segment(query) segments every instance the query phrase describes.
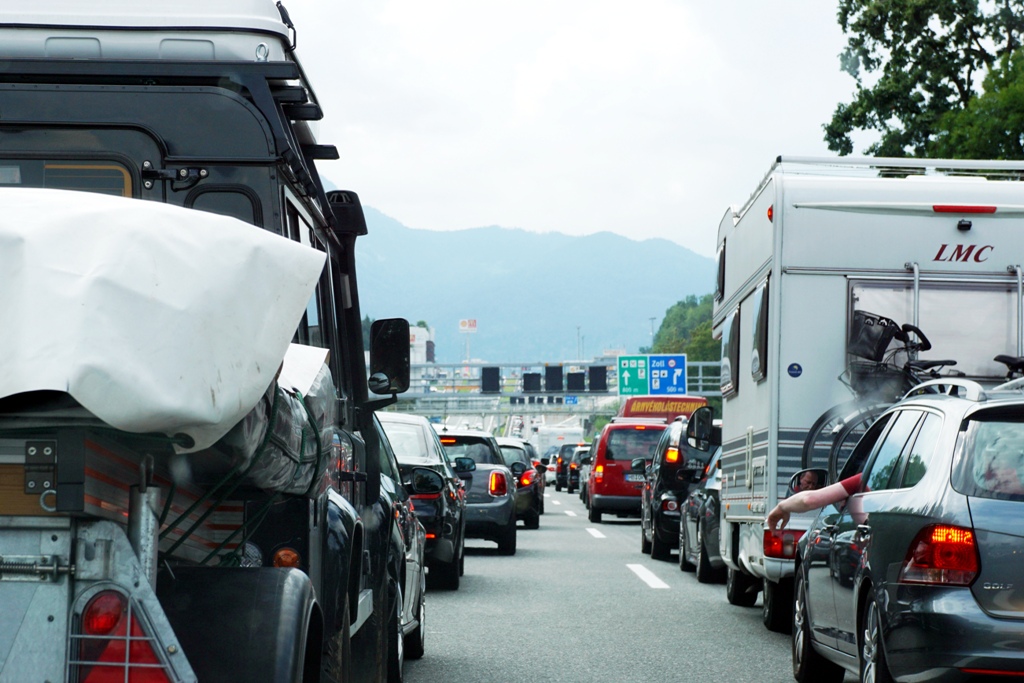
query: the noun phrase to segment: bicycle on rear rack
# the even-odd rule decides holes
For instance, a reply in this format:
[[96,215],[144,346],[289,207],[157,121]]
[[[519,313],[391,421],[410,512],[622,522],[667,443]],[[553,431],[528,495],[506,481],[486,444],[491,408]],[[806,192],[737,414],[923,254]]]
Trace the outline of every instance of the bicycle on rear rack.
[[[827,468],[831,482],[837,478],[840,466],[845,462],[844,451],[847,455],[861,435],[881,413],[923,381],[941,378],[941,369],[956,365],[956,360],[918,360],[918,354],[931,349],[931,343],[919,328],[910,324],[899,325],[891,319],[862,311],[855,311],[846,353],[854,358],[848,361],[847,368],[838,378],[854,394],[855,399],[830,407],[813,423],[804,441],[801,457],[801,468]],[[902,344],[891,349],[889,344],[894,340]]]

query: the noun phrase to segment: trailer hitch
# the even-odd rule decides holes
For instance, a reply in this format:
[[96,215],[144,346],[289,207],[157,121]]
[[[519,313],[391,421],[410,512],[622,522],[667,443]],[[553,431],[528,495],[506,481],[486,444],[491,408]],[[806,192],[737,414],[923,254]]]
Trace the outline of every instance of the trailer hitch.
[[8,555],[0,557],[0,580],[28,580],[32,577],[36,577],[41,580],[48,580],[56,582],[64,575],[75,575],[75,567],[70,564],[62,564],[60,556],[29,556]]

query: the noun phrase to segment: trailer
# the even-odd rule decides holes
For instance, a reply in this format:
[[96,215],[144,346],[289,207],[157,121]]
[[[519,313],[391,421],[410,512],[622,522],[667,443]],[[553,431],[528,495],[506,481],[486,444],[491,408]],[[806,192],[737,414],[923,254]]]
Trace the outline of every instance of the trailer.
[[99,6],[59,0],[0,10],[0,197],[0,308],[5,325],[0,334],[0,637],[0,681],[400,681],[403,653],[422,654],[423,606],[422,528],[413,516],[395,458],[373,413],[408,387],[409,334],[406,320],[378,320],[371,331],[370,378],[366,370],[354,256],[356,238],[367,231],[357,195],[346,191],[326,192],[316,163],[338,157],[335,147],[319,142],[312,125],[324,114],[295,53],[296,32],[281,4],[265,0],[220,0],[161,6],[111,0]]
[[765,516],[785,494],[792,475],[802,468],[827,466],[805,447],[812,427],[829,407],[851,401],[851,368],[885,369],[878,361],[893,354],[882,341],[877,358],[865,360],[856,338],[865,320],[907,322],[926,332],[932,347],[921,359],[955,359],[954,373],[979,379],[1005,376],[1006,367],[993,360],[997,354],[1022,355],[1022,254],[1024,250],[1024,164],[1017,162],[899,159],[813,159],[780,157],[743,207],[727,211],[719,227],[713,330],[722,343],[723,440],[720,545],[728,568],[727,597],[732,604],[752,605],[762,589],[765,626],[784,631],[790,629],[795,542],[809,524],[806,516],[794,516],[785,532],[772,534],[765,529]]

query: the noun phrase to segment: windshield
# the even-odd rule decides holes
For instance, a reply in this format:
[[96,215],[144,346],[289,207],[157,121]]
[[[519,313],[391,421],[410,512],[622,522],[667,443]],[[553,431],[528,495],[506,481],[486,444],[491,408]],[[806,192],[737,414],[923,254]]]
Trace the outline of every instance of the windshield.
[[972,419],[968,427],[954,477],[954,488],[968,496],[1017,500],[1024,500],[1024,416],[1017,415],[1010,421],[1005,414],[991,419]]
[[506,445],[501,445],[500,448],[506,465],[510,466],[517,461],[531,467],[531,461],[524,450],[516,446]]
[[456,436],[446,435],[441,437],[441,442],[451,459],[458,457],[469,457],[477,464],[503,465],[504,462],[499,453],[494,451],[486,437],[468,436]]

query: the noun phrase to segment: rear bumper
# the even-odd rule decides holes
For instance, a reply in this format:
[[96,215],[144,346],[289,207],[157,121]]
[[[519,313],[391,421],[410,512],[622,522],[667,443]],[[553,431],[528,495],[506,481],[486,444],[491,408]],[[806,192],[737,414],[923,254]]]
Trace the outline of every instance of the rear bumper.
[[653,512],[653,532],[660,542],[664,543],[671,548],[677,548],[679,542],[681,514],[677,511],[664,511],[659,509]]
[[481,538],[492,540],[498,537],[510,523],[514,523],[516,511],[514,500],[512,496],[507,496],[490,503],[471,503],[466,506],[466,525],[465,529],[466,537]]
[[988,672],[1019,672],[1024,670],[1024,620],[992,618],[981,609],[967,588],[939,588],[901,585],[896,587],[887,611],[888,633],[885,643],[885,650],[891,672],[898,681],[963,681],[968,679],[970,669]]
[[591,493],[591,507],[599,511],[604,512],[636,514],[639,515],[642,501],[639,495],[631,496],[606,495]]

